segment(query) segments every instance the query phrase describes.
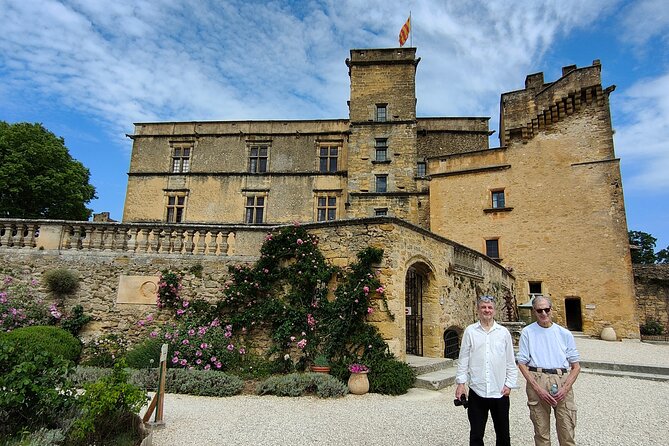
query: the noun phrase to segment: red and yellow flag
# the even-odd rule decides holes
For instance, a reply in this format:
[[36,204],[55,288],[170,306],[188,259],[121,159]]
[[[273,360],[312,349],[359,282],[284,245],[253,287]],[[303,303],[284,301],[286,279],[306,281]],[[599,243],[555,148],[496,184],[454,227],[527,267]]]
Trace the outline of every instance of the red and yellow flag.
[[403,46],[407,39],[409,35],[411,28],[411,16],[409,16],[409,17],[405,23],[402,27],[399,34],[399,42],[400,46]]

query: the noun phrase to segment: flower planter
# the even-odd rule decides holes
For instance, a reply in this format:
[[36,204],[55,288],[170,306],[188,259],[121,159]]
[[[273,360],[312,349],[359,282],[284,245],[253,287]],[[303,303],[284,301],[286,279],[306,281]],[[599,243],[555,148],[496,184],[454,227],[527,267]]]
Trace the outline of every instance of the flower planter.
[[365,371],[363,372],[355,373],[351,373],[348,382],[348,387],[351,394],[359,395],[363,395],[369,391],[369,382],[367,374],[369,372]]
[[313,365],[310,367],[312,372],[319,373],[323,373],[328,374],[330,371],[330,366],[319,366]]

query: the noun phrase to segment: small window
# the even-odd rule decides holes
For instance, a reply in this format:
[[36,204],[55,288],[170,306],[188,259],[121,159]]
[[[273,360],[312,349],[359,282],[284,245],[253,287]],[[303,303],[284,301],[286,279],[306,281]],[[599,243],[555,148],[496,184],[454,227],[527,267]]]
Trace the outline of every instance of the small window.
[[417,176],[420,177],[425,177],[426,175],[426,170],[427,166],[425,162],[418,162],[417,165]]
[[319,171],[323,173],[332,173],[337,171],[338,167],[338,161],[339,147],[335,146],[324,146],[320,148],[320,156]]
[[387,175],[376,175],[375,188],[376,192],[382,193],[387,192]]
[[499,244],[499,240],[497,239],[487,239],[486,242],[486,255],[491,258],[496,260],[500,260]]
[[387,139],[383,138],[377,138],[375,141],[375,161],[379,161],[383,162],[388,160],[388,150]]
[[528,281],[529,287],[529,293],[535,295],[543,294],[542,293],[542,282],[538,281],[530,281],[529,283]]
[[167,205],[166,220],[169,223],[179,223],[183,221],[183,217],[185,206],[185,195],[168,195]]
[[380,216],[386,216],[388,215],[388,211],[387,208],[377,208],[379,209],[375,209],[375,216],[379,217]]
[[376,122],[386,122],[387,118],[387,104],[377,104],[376,107],[376,114],[375,118]]
[[501,208],[505,208],[505,195],[504,190],[497,190],[491,192],[492,204],[492,208],[498,209]]
[[190,159],[191,147],[174,147],[172,154],[172,173],[185,173],[189,172],[190,163]]
[[250,146],[249,163],[249,173],[262,173],[267,172],[268,150],[268,146],[264,145],[259,146]]
[[250,224],[259,223],[263,223],[265,201],[265,197],[261,196],[250,196],[246,198],[246,210],[245,223]]
[[336,219],[336,212],[337,200],[335,196],[323,196],[317,198],[317,221],[330,221]]

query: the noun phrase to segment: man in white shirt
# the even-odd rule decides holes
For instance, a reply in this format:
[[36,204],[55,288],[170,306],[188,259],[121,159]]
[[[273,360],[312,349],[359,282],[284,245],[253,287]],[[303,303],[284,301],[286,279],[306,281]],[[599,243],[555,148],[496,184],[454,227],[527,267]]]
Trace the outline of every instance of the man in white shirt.
[[560,446],[575,446],[576,407],[574,401],[572,386],[580,372],[579,356],[573,335],[566,329],[552,322],[551,313],[552,305],[549,299],[543,296],[536,296],[531,305],[538,321],[527,326],[522,330],[517,358],[519,368],[527,382],[526,389],[531,420],[534,426],[534,441],[536,446],[550,446],[550,421],[551,411],[555,410],[556,426],[558,439]]
[[490,296],[483,296],[478,299],[477,306],[479,321],[467,327],[464,332],[459,356],[456,383],[455,398],[459,401],[466,391],[465,385],[469,383],[468,406],[467,412],[470,424],[470,445],[484,445],[483,439],[489,411],[492,418],[496,435],[496,446],[510,446],[509,415],[509,396],[511,388],[516,387],[517,368],[515,363],[512,338],[508,330],[495,322],[495,307],[494,298]]

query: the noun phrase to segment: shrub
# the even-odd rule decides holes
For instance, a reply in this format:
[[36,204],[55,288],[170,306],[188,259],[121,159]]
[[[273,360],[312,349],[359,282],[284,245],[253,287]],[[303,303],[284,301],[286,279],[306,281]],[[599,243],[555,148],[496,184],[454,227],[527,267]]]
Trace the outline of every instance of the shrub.
[[60,313],[54,304],[50,306],[40,298],[34,289],[37,285],[36,281],[32,279],[29,283],[7,276],[0,284],[0,331],[9,331],[16,328],[34,325],[51,325],[57,322],[60,317]]
[[83,365],[101,367],[112,367],[117,359],[121,358],[127,353],[128,343],[123,336],[111,333],[103,336],[94,340],[85,346],[84,353],[85,358],[82,362]]
[[72,374],[71,378],[73,385],[79,388],[83,388],[84,384],[87,384],[95,382],[106,376],[110,375],[112,371],[110,368],[95,367],[93,366],[78,365]]
[[148,400],[146,393],[142,390],[128,382],[128,374],[124,369],[124,363],[121,359],[114,366],[112,373],[93,383],[84,385],[84,393],[78,398],[78,404],[81,409],[81,415],[74,423],[68,437],[68,444],[74,445],[103,444],[108,444],[110,438],[114,438],[130,431],[135,439],[141,439],[141,423],[136,415]]
[[292,374],[280,376],[273,376],[258,385],[256,389],[256,394],[261,395],[271,395],[296,397],[314,393],[321,398],[340,397],[348,393],[348,386],[336,378],[327,374],[317,373],[292,373]]
[[210,371],[197,370],[171,369],[167,371],[166,380],[166,391],[173,393],[178,393],[202,396],[213,396],[220,397],[236,395],[240,393],[244,384],[240,378],[217,371],[209,370]]
[[[168,369],[166,376],[166,392],[204,396],[224,397],[240,394],[244,384],[241,378],[218,371],[207,371],[180,369]],[[128,369],[128,382],[142,389],[153,391],[157,390],[159,378],[158,367],[150,369]],[[111,374],[113,370],[106,368],[78,366],[71,380],[79,387],[99,380]]]
[[136,369],[154,368],[158,367],[163,340],[156,338],[150,338],[134,346],[126,353],[125,358],[128,367]]
[[406,393],[413,385],[415,381],[415,373],[406,363],[393,359],[388,358],[376,361],[370,365],[370,371],[368,375],[370,383],[370,392],[392,395],[400,395]]
[[659,321],[655,320],[648,320],[640,326],[640,333],[643,335],[662,335],[664,331],[664,327]]
[[77,305],[72,308],[70,315],[62,319],[60,325],[62,328],[68,331],[75,336],[77,336],[81,330],[82,327],[92,320],[92,317],[89,315],[85,315],[82,305]]
[[3,335],[8,339],[16,344],[19,349],[36,354],[41,351],[47,352],[73,362],[77,361],[80,355],[82,348],[81,342],[69,332],[58,327],[52,326],[30,326],[17,329]]
[[71,384],[68,378],[73,368],[73,363],[46,349],[27,349],[7,336],[2,336],[0,340],[0,390],[0,420],[0,438],[22,431],[57,426],[67,408],[73,404],[74,398]]
[[58,268],[60,269],[50,270],[44,273],[43,278],[47,289],[51,292],[59,296],[67,295],[75,292],[79,286],[79,278],[77,274],[65,268]]

